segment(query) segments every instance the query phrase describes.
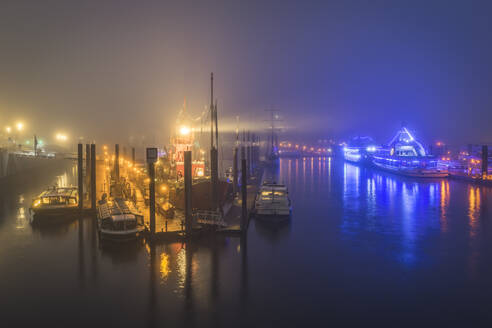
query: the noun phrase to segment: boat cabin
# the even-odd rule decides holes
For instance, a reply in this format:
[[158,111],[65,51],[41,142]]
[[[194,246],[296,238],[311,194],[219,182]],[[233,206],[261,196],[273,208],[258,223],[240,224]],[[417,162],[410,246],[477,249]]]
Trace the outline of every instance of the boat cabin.
[[77,188],[73,187],[53,187],[43,192],[34,200],[33,205],[34,208],[47,207],[60,206],[64,207],[69,206],[78,206],[78,193]]

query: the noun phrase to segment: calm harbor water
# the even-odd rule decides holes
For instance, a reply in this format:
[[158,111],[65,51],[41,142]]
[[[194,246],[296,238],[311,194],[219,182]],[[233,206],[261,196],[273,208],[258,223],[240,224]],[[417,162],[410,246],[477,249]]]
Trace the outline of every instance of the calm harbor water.
[[142,242],[126,245],[100,244],[93,221],[89,218],[48,226],[38,227],[30,225],[28,209],[32,198],[50,184],[74,183],[74,169],[70,164],[63,168],[50,168],[35,176],[3,184],[0,197],[0,327],[51,325],[140,327],[145,326],[253,326],[258,327],[367,325],[374,323],[387,326],[448,324],[454,326],[489,326],[492,322],[491,300],[492,294],[492,190],[455,181],[437,180],[420,182],[348,164],[336,159],[282,159],[278,175],[289,187],[294,216],[289,224],[273,226],[252,220],[246,241],[222,236],[205,238],[188,245],[177,243],[149,246]]

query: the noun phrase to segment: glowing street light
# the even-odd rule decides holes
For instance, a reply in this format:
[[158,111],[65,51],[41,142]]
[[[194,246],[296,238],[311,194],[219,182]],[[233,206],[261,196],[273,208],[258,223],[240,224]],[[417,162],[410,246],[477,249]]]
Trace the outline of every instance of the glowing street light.
[[181,135],[185,136],[190,134],[190,130],[191,131],[189,127],[185,126],[181,126],[180,129],[180,131],[179,131]]
[[10,128],[12,127],[8,126],[6,127],[6,131],[9,135],[10,134],[12,129]]
[[67,135],[61,133],[57,133],[56,135],[56,139],[59,141],[67,141],[68,139]]
[[16,127],[18,131],[22,131],[24,128],[24,124],[22,122],[18,122],[16,125]]

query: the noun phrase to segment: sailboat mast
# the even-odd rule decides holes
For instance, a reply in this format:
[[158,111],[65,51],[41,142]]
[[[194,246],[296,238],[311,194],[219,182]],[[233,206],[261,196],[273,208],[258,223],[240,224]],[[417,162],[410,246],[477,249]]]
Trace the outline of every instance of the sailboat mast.
[[218,149],[219,144],[218,140],[218,121],[217,104],[218,102],[216,98],[215,103],[214,109],[215,115],[215,137],[216,148]]
[[214,126],[214,113],[213,94],[213,71],[211,74],[211,94],[210,113],[211,117],[210,115],[211,137],[211,149],[215,148],[214,147],[214,130],[213,132]]

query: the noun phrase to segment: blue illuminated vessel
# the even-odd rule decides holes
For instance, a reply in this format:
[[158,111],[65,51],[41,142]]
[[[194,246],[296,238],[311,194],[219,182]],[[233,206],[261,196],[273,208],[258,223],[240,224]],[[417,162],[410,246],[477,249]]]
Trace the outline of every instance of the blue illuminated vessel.
[[404,125],[389,143],[387,148],[383,148],[377,149],[372,156],[372,161],[373,165],[381,169],[394,173],[411,177],[428,178],[443,178],[449,176],[449,172],[438,167],[438,159],[427,154],[425,149],[420,142],[417,141],[407,129]]
[[343,148],[344,160],[354,163],[368,164],[371,162],[371,158],[372,154],[376,152],[380,147],[376,146],[372,138],[368,137],[356,137],[351,140],[348,145]]

